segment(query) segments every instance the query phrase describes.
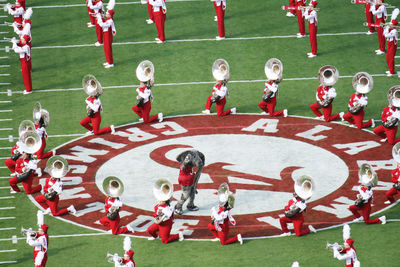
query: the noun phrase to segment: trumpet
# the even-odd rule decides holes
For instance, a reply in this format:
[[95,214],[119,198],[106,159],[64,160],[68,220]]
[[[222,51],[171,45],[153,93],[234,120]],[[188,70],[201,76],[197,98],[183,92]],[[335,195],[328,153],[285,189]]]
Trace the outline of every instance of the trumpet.
[[316,8],[308,6],[302,6],[298,8],[302,10],[309,9],[317,11],[316,12],[320,11],[320,8]]
[[327,242],[326,249],[329,249],[333,251],[335,249],[337,249],[339,251],[343,250],[343,247],[336,242],[332,244]]
[[4,22],[5,25],[12,27],[13,27],[15,23],[16,26],[23,26],[21,24],[14,22],[13,23],[9,22]]
[[118,256],[118,254],[117,253],[113,254],[112,254],[108,252],[106,256],[108,262],[110,263],[114,263],[114,259],[116,259],[119,264],[122,264],[122,260],[123,258]]
[[14,37],[10,38],[4,37],[3,36],[3,40],[13,43],[17,43],[19,41]]
[[[376,3],[372,1],[364,0],[351,0],[351,3],[354,4],[370,4],[375,5]],[[394,8],[394,6],[393,6],[388,3],[381,2],[383,3],[380,4],[384,5],[387,8]]]
[[33,228],[26,229],[22,227],[21,228],[21,232],[23,236],[29,236],[34,237],[36,236],[36,232],[31,229]]

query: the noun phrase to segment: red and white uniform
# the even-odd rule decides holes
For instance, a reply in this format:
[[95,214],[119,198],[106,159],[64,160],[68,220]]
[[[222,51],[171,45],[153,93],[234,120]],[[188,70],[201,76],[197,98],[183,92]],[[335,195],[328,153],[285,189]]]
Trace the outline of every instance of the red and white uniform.
[[46,145],[47,134],[46,130],[44,126],[40,126],[39,124],[35,124],[36,132],[38,134],[42,141],[41,147],[40,148],[35,154],[39,160],[40,159],[48,158],[54,155],[52,151],[45,153],[44,152]]
[[228,115],[232,112],[231,111],[230,109],[224,111],[224,107],[226,103],[226,99],[225,97],[228,92],[228,90],[224,83],[220,83],[222,84],[215,84],[213,88],[212,93],[213,94],[208,96],[207,101],[205,107],[206,110],[210,110],[211,107],[213,103],[211,101],[212,95],[215,94],[221,97],[220,98],[216,103],[216,108],[218,117],[219,116],[223,116]]
[[304,22],[303,11],[301,8],[303,6],[305,6],[306,0],[296,0],[296,13],[298,21],[299,32],[301,36],[304,36],[305,34],[305,26]]
[[106,62],[111,65],[113,64],[113,60],[112,47],[113,37],[116,33],[114,22],[112,17],[106,19],[102,19],[101,15],[97,15],[97,24],[102,28],[103,32],[104,50],[105,54]]
[[278,84],[273,81],[268,81],[270,82],[265,83],[264,95],[268,90],[272,91],[272,94],[270,98],[266,101],[263,100],[258,103],[258,106],[265,112],[270,114],[270,116],[279,116],[284,114],[283,110],[275,111],[274,111],[276,104],[276,96],[278,92],[279,88],[278,89]]
[[158,34],[158,38],[163,42],[165,41],[165,29],[164,24],[165,24],[167,8],[166,7],[165,0],[149,0],[149,4],[152,5],[154,18],[154,22],[155,22]]
[[[400,197],[400,190],[397,190],[393,187],[390,189],[385,193],[387,198],[390,202],[390,203],[394,203],[395,201],[394,197],[397,193]],[[392,174],[391,172],[392,177],[392,181],[395,185],[396,184],[399,182],[400,173],[400,169],[398,166],[396,169],[392,170]]]
[[346,267],[352,267],[356,266],[355,263],[358,262],[357,255],[355,250],[353,246],[352,245],[348,248],[346,248],[340,251],[340,252],[336,249],[338,248],[334,248],[334,257],[338,259],[339,260],[344,260],[346,265]]
[[88,12],[88,13],[90,20],[90,24],[94,26],[95,26],[96,22],[95,22],[96,20],[96,16],[95,18],[92,14],[95,12],[89,7],[88,0],[86,0],[86,4]]
[[[390,145],[394,145],[396,143],[400,141],[400,138],[396,138],[397,131],[398,127],[398,121],[393,127],[387,128],[383,125],[381,125],[373,129],[373,132],[377,135],[383,138],[387,138],[387,140]],[[399,118],[400,118],[400,112],[397,107],[393,107],[388,106],[384,108],[382,112],[381,117],[382,122],[385,122],[394,117]]]
[[218,33],[221,38],[225,37],[224,15],[225,14],[226,6],[226,0],[211,0],[214,2],[214,6],[216,13],[217,17],[218,29]]
[[102,107],[100,99],[93,96],[89,96],[85,101],[88,106],[94,111],[93,117],[88,116],[81,120],[80,124],[91,132],[92,130],[95,135],[98,135],[111,132],[111,127],[109,126],[105,128],[99,129],[100,128],[101,120],[101,115]]
[[63,188],[63,184],[61,180],[56,178],[51,177],[46,179],[44,189],[43,187],[44,193],[49,193],[50,188],[55,191],[57,192],[57,194],[53,200],[47,200],[43,194],[36,196],[35,199],[44,209],[50,208],[51,212],[53,216],[60,216],[65,214],[69,212],[67,208],[65,208],[58,210],[59,195],[62,193]]
[[[24,37],[22,36],[28,35],[32,41],[31,28],[31,20],[24,20],[24,25],[23,27],[19,27],[14,24],[13,26],[14,30],[14,32],[18,35],[20,39]],[[31,46],[31,42],[29,42],[30,47]]]
[[[370,34],[375,32],[375,27],[370,25],[375,24],[375,22],[374,17],[371,11],[372,5],[369,3],[365,3],[365,9],[366,19],[369,26],[368,26]],[[375,2],[374,0],[372,1],[369,2]]]
[[[5,164],[9,169],[13,174],[15,171],[16,161],[15,161],[10,158],[9,158],[5,160]],[[19,142],[17,142],[11,150],[11,155],[15,155],[13,154],[18,153],[22,154],[21,150],[20,152],[19,149]]]
[[[387,14],[386,7],[383,5],[373,5],[372,7],[371,5],[371,10],[372,14],[376,16],[376,24],[379,25],[382,23],[385,23],[386,17],[387,19]],[[377,32],[379,45],[379,49],[381,52],[385,52],[385,38],[383,34],[383,28],[381,27],[377,27]]]
[[122,259],[122,264],[121,264],[117,262],[114,263],[114,267],[135,267],[135,263],[133,259],[129,259],[129,260]]
[[385,29],[383,32],[384,37],[386,37],[388,45],[387,50],[386,59],[389,71],[391,74],[395,74],[395,57],[397,49],[397,45],[398,37],[397,31],[395,28],[391,29],[389,27],[385,27]]
[[25,160],[21,157],[16,161],[15,170],[15,174],[19,174],[23,173],[25,169],[29,169],[33,171],[32,172],[29,177],[22,181],[23,182],[18,181],[17,176],[17,175],[10,179],[9,183],[12,189],[16,192],[21,192],[21,191],[17,185],[18,183],[22,183],[23,186],[26,194],[32,194],[38,192],[42,189],[42,186],[39,184],[35,186],[32,189],[32,185],[35,172],[38,169],[37,164],[35,160],[31,160],[27,159]]
[[157,217],[159,213],[163,213],[165,216],[164,220],[158,224],[157,223],[153,223],[147,230],[148,233],[155,238],[157,238],[159,234],[161,239],[162,243],[166,244],[168,243],[179,239],[179,234],[175,234],[171,235],[170,233],[173,223],[173,208],[166,204],[160,205],[162,204],[157,204],[154,208],[153,217]]
[[359,130],[360,129],[370,127],[372,124],[372,120],[366,121],[368,122],[363,123],[364,113],[364,107],[367,106],[368,102],[368,97],[366,96],[367,95],[354,93],[351,96],[348,103],[348,107],[353,107],[359,103],[362,107],[360,111],[356,114],[352,114],[349,112],[343,115],[343,119],[347,121],[351,124],[355,124]]
[[27,241],[29,245],[34,247],[33,254],[35,267],[45,267],[47,260],[47,251],[49,242],[49,238],[47,234],[46,233],[42,235],[38,235],[37,240],[33,240],[28,234]]
[[297,14],[296,13],[295,6],[296,8],[296,0],[289,0],[289,7],[290,7],[292,8],[288,11],[293,15]]
[[104,12],[104,8],[102,0],[88,0],[87,5],[93,12],[94,14],[92,15],[94,18],[96,29],[97,41],[99,44],[103,44],[103,30],[101,26],[97,23],[97,18],[96,20],[97,14],[98,14],[102,15]]
[[299,208],[300,208],[300,210],[297,214],[290,218],[288,218],[284,216],[280,218],[280,223],[282,230],[285,234],[290,232],[288,228],[287,227],[287,223],[293,223],[294,229],[296,236],[302,236],[307,234],[310,232],[310,228],[302,229],[302,226],[304,222],[304,216],[303,214],[306,208],[306,202],[299,199],[295,197],[294,197],[289,201],[287,206],[285,206],[285,211],[289,211],[290,209]]
[[26,92],[31,92],[32,90],[31,68],[31,62],[30,64],[31,58],[31,50],[29,45],[27,41],[27,43],[23,45],[21,43],[17,44],[13,43],[13,47],[12,47],[15,53],[19,54],[21,65],[22,78],[23,78],[24,85]]
[[317,12],[314,10],[305,9],[304,15],[305,19],[307,19],[309,23],[309,32],[311,49],[311,53],[314,55],[318,54],[317,53]]
[[149,0],[141,0],[142,5],[143,4],[147,4],[147,8],[149,17],[149,20],[153,21],[148,23],[150,23],[154,22],[153,6],[150,4]]
[[[112,230],[112,235],[122,234],[130,232],[127,227],[119,227],[120,219],[119,213],[115,219],[116,220],[111,220],[106,216],[105,216],[100,219],[100,223],[105,226]],[[119,198],[107,197],[105,201],[105,210],[107,214],[112,206],[118,207],[120,210],[122,206],[122,202]]]
[[138,96],[144,99],[143,102],[142,106],[138,107],[137,105],[133,106],[132,109],[140,118],[143,118],[143,123],[148,123],[156,120],[159,119],[159,114],[151,116],[149,115],[151,110],[151,103],[153,98],[151,90],[149,87],[145,86],[146,87],[137,88],[136,91],[138,94]]
[[18,24],[19,24],[20,27],[22,27],[23,15],[25,11],[24,7],[22,6],[13,6],[8,9],[8,13],[13,16],[14,22]]
[[[311,103],[310,108],[317,117],[321,117],[323,115],[325,120],[327,122],[335,120],[337,120],[341,117],[339,114],[331,115],[332,111],[332,104],[325,108],[320,106],[317,102],[316,102],[312,104]],[[321,102],[328,98],[335,98],[337,94],[335,88],[331,87],[327,87],[323,85],[320,85],[317,89],[316,95],[316,99]],[[319,111],[322,109],[323,114]]]
[[361,196],[363,200],[363,204],[364,203],[362,207],[359,207],[355,205],[350,205],[349,209],[357,219],[361,217],[359,213],[360,209],[362,213],[362,216],[364,219],[365,224],[372,224],[381,223],[381,220],[377,218],[375,219],[370,219],[371,208],[371,204],[373,199],[373,193],[372,189],[365,186],[359,186],[358,192],[360,193],[356,197]]
[[229,230],[229,221],[232,225],[236,225],[236,221],[234,219],[231,215],[229,209],[225,209],[225,207],[219,207],[218,210],[214,207],[211,210],[214,223],[210,223],[208,224],[208,228],[214,236],[215,238],[219,238],[220,241],[222,245],[225,245],[233,243],[238,242],[238,237],[236,234],[234,237],[228,238]]

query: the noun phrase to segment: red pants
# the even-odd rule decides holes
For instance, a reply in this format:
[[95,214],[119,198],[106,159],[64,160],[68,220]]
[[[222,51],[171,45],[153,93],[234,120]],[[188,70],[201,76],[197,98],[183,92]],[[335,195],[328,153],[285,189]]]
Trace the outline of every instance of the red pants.
[[127,233],[130,231],[126,228],[128,227],[123,227],[119,228],[120,219],[119,214],[114,221],[107,218],[107,216],[105,216],[100,219],[100,223],[105,226],[112,230],[112,234],[114,235]]
[[[93,132],[96,135],[98,135],[111,132],[111,128],[109,127],[104,128],[100,129],[101,118],[100,111],[99,111],[94,114],[94,117],[85,117],[85,118],[81,120],[80,124],[88,130]],[[91,123],[92,125],[89,124]]]
[[167,221],[160,224],[153,223],[147,230],[148,233],[155,238],[159,237],[157,232],[158,232],[161,239],[162,243],[166,244],[168,243],[179,239],[179,234],[170,235],[170,233],[172,226],[172,220]]
[[57,208],[59,200],[59,196],[58,195],[52,200],[47,200],[43,194],[35,197],[35,199],[45,210],[50,207],[51,212],[53,216],[59,216],[68,213],[67,207],[59,210]]
[[391,42],[388,41],[387,53],[386,54],[386,59],[388,67],[389,70],[391,74],[395,74],[395,57],[397,49],[397,42],[395,45],[395,41],[391,41]]
[[321,107],[317,102],[310,105],[310,108],[316,116],[320,117],[323,114],[319,111],[321,108],[326,122],[337,120],[341,117],[340,116],[339,114],[333,115],[331,117],[332,109],[332,104],[325,108]]
[[357,218],[361,217],[358,211],[361,210],[362,214],[363,219],[364,217],[365,224],[372,224],[381,223],[381,222],[378,218],[374,219],[370,219],[371,205],[370,203],[365,203],[361,208],[356,206],[357,205],[351,205],[349,208],[349,209],[353,214],[356,218]]
[[220,225],[222,229],[221,231],[217,231],[214,224],[209,223],[208,226],[208,228],[214,236],[214,237],[219,238],[222,245],[226,245],[237,242],[239,237],[235,236],[228,239],[229,229],[229,224],[227,223]]
[[[289,0],[289,7],[296,7],[296,0]],[[289,12],[294,15],[296,14],[296,10],[292,9],[289,11]]]
[[388,144],[393,145],[398,142],[400,141],[400,137],[396,139],[397,130],[398,126],[394,126],[390,128],[387,128],[382,125],[379,126],[373,129],[373,132],[377,135],[383,138],[387,138]]
[[[35,265],[35,267],[45,267],[47,260],[48,256],[47,258],[47,254],[46,252],[41,263],[41,265]],[[37,255],[39,251],[34,251],[33,254],[34,260],[35,260]]]
[[220,6],[217,6],[215,2],[214,1],[214,5],[217,17],[218,29],[219,37],[225,37],[224,17],[225,11],[223,8],[222,2]]
[[9,179],[9,184],[12,188],[13,190],[17,192],[21,192],[21,191],[17,185],[18,183],[22,183],[23,186],[26,194],[32,194],[38,192],[42,189],[42,186],[39,184],[32,188],[33,178],[34,178],[34,174],[31,174],[28,178],[21,182],[17,180],[17,178],[15,175],[13,178]]
[[153,22],[154,20],[153,8],[152,5],[148,3],[147,5],[149,18],[149,20],[150,18]]
[[16,172],[15,171],[15,169],[16,161],[14,161],[10,158],[9,158],[5,160],[5,164],[9,169],[11,172],[12,173]]
[[40,148],[35,154],[36,155],[38,159],[43,159],[48,158],[52,156],[53,156],[53,152],[51,151],[44,154],[44,150],[46,146],[46,140],[44,136],[42,136],[42,144]]
[[314,56],[315,55],[317,54],[317,25],[316,27],[315,23],[309,23],[309,34],[310,38],[311,52]]
[[150,117],[149,115],[151,110],[151,102],[150,100],[145,103],[143,103],[142,107],[138,107],[137,105],[133,106],[132,109],[140,118],[143,118],[143,121],[144,123],[148,123],[154,121],[158,119],[158,114]]
[[29,61],[31,61],[24,58],[20,58],[21,64],[21,68],[22,76],[24,84],[25,89],[27,92],[31,92],[32,90],[32,82],[31,78],[30,65]]
[[267,102],[263,101],[260,101],[258,104],[259,107],[265,112],[269,113],[271,117],[272,116],[278,116],[283,115],[283,110],[276,111],[276,112],[274,111],[276,104],[276,97],[274,97],[269,99],[268,98]]
[[305,30],[304,17],[302,15],[302,10],[296,10],[297,17],[298,21],[299,32],[301,35],[305,35]]
[[287,227],[287,223],[293,223],[294,229],[296,236],[302,236],[307,234],[310,232],[309,228],[303,229],[302,231],[302,226],[304,222],[304,218],[303,213],[300,213],[291,218],[287,218],[286,216],[281,217],[280,220],[280,224],[282,229],[284,233],[288,233],[289,231],[289,229]]
[[106,61],[109,64],[113,64],[113,60],[112,49],[113,36],[111,28],[109,28],[107,32],[103,32],[104,45],[104,49]]
[[349,112],[343,115],[343,118],[351,124],[356,124],[357,128],[360,129],[370,127],[372,124],[372,120],[370,120],[365,123],[363,123],[364,113],[364,109],[360,109],[362,110],[356,114],[352,114]]
[[89,7],[87,7],[90,20],[90,22],[93,26],[94,25],[96,24],[95,20],[96,22],[96,17],[94,17],[89,13],[94,13],[93,9],[92,11]]
[[[377,27],[377,31],[379,46],[379,50],[383,52],[385,52],[385,42],[386,40],[383,34],[383,27]],[[376,24],[385,23],[384,19],[378,19],[377,17],[376,22]]]
[[101,44],[103,44],[103,30],[101,26],[97,23],[97,19],[95,17],[95,26],[97,38],[97,42]]
[[392,187],[392,188],[388,190],[385,194],[388,200],[392,203],[394,203],[395,202],[394,195],[398,194],[400,197],[400,191],[395,189],[395,188]]
[[[223,116],[228,115],[231,113],[231,109],[224,111],[224,107],[226,103],[226,100],[224,96],[224,98],[220,100],[217,102],[216,103],[217,116]],[[210,110],[211,106],[212,106],[212,102],[211,101],[212,95],[209,95],[206,103],[205,108],[206,110]]]
[[153,12],[154,18],[154,19],[156,26],[158,34],[158,38],[162,41],[164,42],[165,40],[165,26],[166,14],[165,14],[161,11],[157,12]]
[[[365,4],[365,11],[367,22],[368,23],[372,24],[376,23],[374,21],[374,17],[372,13],[372,12],[368,11],[370,10],[370,4]],[[368,26],[370,32],[375,32],[375,27],[371,26]]]

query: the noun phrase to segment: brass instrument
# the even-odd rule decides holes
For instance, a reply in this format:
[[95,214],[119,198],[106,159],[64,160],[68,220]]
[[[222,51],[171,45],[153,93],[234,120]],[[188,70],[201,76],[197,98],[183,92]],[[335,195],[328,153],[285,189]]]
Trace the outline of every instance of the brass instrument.
[[65,176],[67,174],[68,170],[68,162],[63,157],[56,155],[54,156],[53,156],[47,161],[46,165],[46,169],[47,171],[52,177],[57,178],[61,178]]
[[[375,5],[376,3],[372,1],[364,0],[351,0],[351,4],[370,4]],[[381,4],[385,6],[387,8],[392,8],[395,6],[393,6],[388,3],[386,3],[382,2]]]
[[399,115],[396,113],[399,113],[400,101],[400,86],[394,86],[390,88],[387,94],[388,101],[390,105],[394,106],[396,109],[396,110],[395,114],[392,115],[385,121],[381,123],[387,128],[390,128],[394,126],[398,123],[399,119]]
[[21,234],[24,236],[28,236],[35,237],[37,233],[33,230],[31,229],[33,228],[24,229],[26,228],[21,227]]
[[395,144],[392,149],[392,155],[394,160],[398,163],[400,163],[400,142],[399,142]]
[[332,244],[327,242],[326,249],[328,249],[334,251],[332,250],[337,249],[339,251],[340,251],[344,249],[342,245],[340,245],[336,242]]
[[116,258],[118,263],[121,264],[123,263],[123,258],[118,256],[118,254],[117,253],[113,254],[107,252],[106,257],[108,262],[110,263],[114,263],[114,258]]
[[150,81],[150,88],[154,83],[154,75],[155,71],[154,66],[152,62],[148,60],[146,60],[141,62],[140,62],[136,70],[136,75],[139,81],[143,82],[147,82]]
[[282,81],[283,77],[283,65],[281,61],[279,59],[275,58],[270,58],[266,63],[264,69],[265,74],[268,80],[273,80],[279,83]]
[[[321,84],[325,86],[333,86],[337,81],[339,77],[339,72],[336,67],[335,67],[331,65],[326,65],[322,67],[321,67],[318,72],[318,77]],[[325,108],[327,107],[333,102],[334,98],[332,97],[326,97],[322,102],[317,96],[316,98],[317,102],[320,106]]]
[[226,183],[222,183],[219,187],[218,192],[218,196],[219,206],[223,206],[227,204],[228,208],[232,209],[234,206],[235,200],[235,196],[231,193],[229,189],[229,185]]
[[295,193],[302,199],[304,200],[308,200],[312,195],[315,190],[315,184],[313,180],[310,176],[304,175],[303,175],[295,181],[294,188]]
[[19,139],[20,145],[20,149],[24,152],[28,153],[29,154],[33,154],[39,150],[41,146],[42,142],[41,138],[39,136],[36,132],[32,131],[26,131],[22,133]]
[[361,184],[365,186],[369,186],[373,187],[377,186],[378,182],[378,177],[376,173],[373,169],[371,165],[365,163],[361,165],[358,173],[359,179]]
[[[109,196],[116,198],[122,195],[124,191],[124,187],[122,181],[118,178],[114,176],[110,176],[103,180],[103,189],[105,193]],[[111,220],[115,220],[118,215],[120,207],[112,205],[109,210],[106,216]]]
[[212,68],[212,73],[214,78],[218,81],[223,81],[226,83],[229,81],[230,77],[230,72],[229,65],[227,61],[223,59],[218,59],[213,63]]
[[43,123],[45,128],[46,127],[49,125],[50,120],[50,116],[48,111],[44,109],[42,109],[40,102],[36,102],[34,105],[33,110],[33,119],[36,124],[37,124]]
[[[155,183],[153,187],[153,194],[158,201],[167,201],[171,199],[173,195],[173,184],[167,179],[158,179]],[[167,215],[162,212],[156,215],[155,222],[158,224],[162,222],[163,222]]]
[[[353,78],[352,83],[352,84],[355,91],[361,94],[366,94],[370,92],[373,88],[373,80],[372,76],[365,72],[358,72],[358,74],[357,72]],[[357,114],[363,107],[358,101],[356,104],[351,107],[348,107],[349,112],[352,114]]]
[[82,80],[82,85],[84,92],[90,96],[98,96],[102,94],[103,92],[102,87],[100,83],[96,78],[96,77],[90,74],[88,74],[84,76]]
[[35,131],[35,126],[33,122],[29,120],[25,120],[21,122],[19,126],[19,136],[21,136],[24,132],[31,131]]
[[309,9],[313,10],[317,12],[320,11],[320,8],[316,8],[308,6],[302,6],[300,7],[299,8],[299,9],[304,10]]

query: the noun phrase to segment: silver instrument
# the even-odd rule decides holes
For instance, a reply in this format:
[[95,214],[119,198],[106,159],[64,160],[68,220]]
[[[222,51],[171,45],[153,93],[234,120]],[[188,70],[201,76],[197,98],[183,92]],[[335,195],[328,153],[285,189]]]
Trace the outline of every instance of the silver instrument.
[[60,156],[56,155],[57,156],[53,156],[47,161],[46,165],[46,169],[47,171],[52,177],[57,178],[61,178],[65,176],[67,174],[68,170],[68,164],[67,160]]
[[400,163],[400,142],[399,142],[395,144],[392,149],[392,155],[394,160],[398,163]]
[[105,178],[102,185],[104,192],[108,195],[112,197],[118,197],[122,195],[124,191],[124,186],[121,180],[118,178],[114,176],[110,176],[106,178]]
[[308,200],[312,195],[315,189],[315,184],[313,180],[310,176],[304,175],[303,175],[295,181],[294,188],[295,193],[302,199],[304,200]]
[[26,228],[21,227],[21,232],[23,236],[29,236],[34,237],[36,236],[36,232],[33,230],[31,229],[33,228],[24,229]]
[[366,94],[370,92],[373,88],[373,79],[371,75],[365,72],[358,72],[358,74],[357,72],[353,78],[352,83],[352,84],[355,91],[362,94]]
[[[320,68],[318,73],[318,77],[321,84],[325,86],[333,86],[337,81],[339,77],[339,72],[336,67],[329,65],[327,65]],[[327,97],[322,101],[321,102],[319,98],[317,98],[317,102],[320,106],[325,108],[329,106],[332,102],[335,99],[331,97]]]
[[152,62],[148,60],[147,60],[140,62],[136,70],[136,75],[139,81],[143,82],[147,82],[150,81],[151,87],[153,83],[154,85],[154,75],[155,71],[154,66]]
[[396,86],[391,87],[388,92],[387,95],[388,100],[389,104],[390,104],[395,107],[400,108],[400,86],[398,85],[394,85]]
[[377,186],[378,182],[378,177],[376,173],[373,169],[371,165],[365,163],[361,165],[358,173],[359,179],[361,184],[365,186],[369,186],[373,187]]
[[229,185],[226,183],[222,183],[219,187],[218,192],[218,196],[219,206],[223,206],[227,204],[228,208],[232,209],[234,206],[235,200],[235,196],[231,193],[229,189]]
[[[158,201],[167,201],[171,199],[173,195],[173,184],[167,179],[158,179],[155,183],[153,187],[153,194]],[[165,220],[166,216],[165,214],[161,212],[161,213],[156,215],[155,219],[155,223],[159,224]]]
[[29,154],[33,154],[39,150],[41,146],[42,142],[41,138],[39,136],[36,132],[32,131],[26,131],[22,133],[19,139],[20,145],[20,150]]
[[332,250],[337,249],[339,251],[343,250],[343,246],[338,244],[337,242],[336,242],[332,244],[327,242],[326,249],[328,249],[334,251]]
[[88,74],[84,76],[82,80],[82,85],[84,92],[90,96],[97,96],[102,95],[103,92],[102,87],[100,83],[96,78],[96,77],[90,74]]
[[121,264],[123,263],[123,258],[118,256],[118,255],[116,252],[115,254],[107,253],[106,256],[108,262],[110,263],[114,263],[114,258],[116,258],[118,263]]
[[48,111],[44,109],[42,109],[40,102],[36,102],[34,105],[33,112],[33,119],[36,124],[39,124],[42,119],[45,127],[46,127],[49,125],[50,121],[50,116]]
[[266,63],[264,68],[265,74],[268,80],[273,80],[279,83],[282,81],[283,77],[283,65],[281,61],[279,59],[275,58],[270,58]]
[[21,136],[24,132],[31,131],[35,131],[35,126],[33,122],[29,120],[25,120],[20,123],[18,131],[19,131],[19,136]]
[[218,59],[213,63],[212,68],[212,72],[213,76],[217,81],[221,81],[228,82],[230,78],[230,71],[228,62],[224,59]]

